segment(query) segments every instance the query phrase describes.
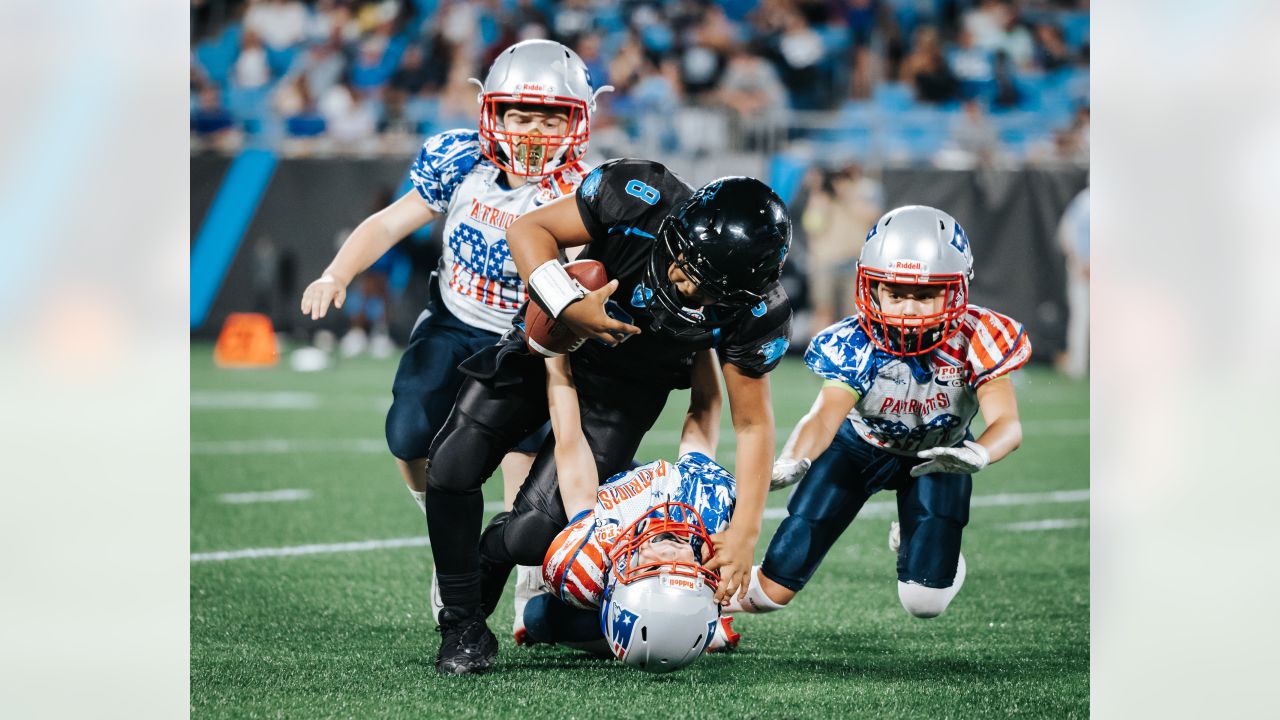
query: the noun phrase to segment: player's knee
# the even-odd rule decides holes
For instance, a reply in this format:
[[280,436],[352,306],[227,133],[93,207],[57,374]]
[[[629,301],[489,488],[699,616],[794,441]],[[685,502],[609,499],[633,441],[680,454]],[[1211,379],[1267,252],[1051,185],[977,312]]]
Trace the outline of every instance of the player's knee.
[[433,435],[427,427],[420,408],[415,409],[407,408],[403,403],[393,403],[386,418],[385,433],[388,447],[393,456],[401,460],[410,461],[427,457]]
[[533,512],[512,518],[505,534],[506,545],[513,560],[519,565],[541,566],[550,545],[563,527],[564,523],[539,512]]
[[431,491],[452,494],[463,494],[479,491],[484,479],[466,471],[466,468],[451,464],[447,462],[428,461],[426,473],[426,487]]
[[939,616],[945,611],[962,586],[966,575],[966,565],[963,555],[959,555],[955,576],[951,584],[945,587],[937,588],[927,586],[915,581],[898,581],[898,589],[899,599],[904,609],[914,617],[925,619]]

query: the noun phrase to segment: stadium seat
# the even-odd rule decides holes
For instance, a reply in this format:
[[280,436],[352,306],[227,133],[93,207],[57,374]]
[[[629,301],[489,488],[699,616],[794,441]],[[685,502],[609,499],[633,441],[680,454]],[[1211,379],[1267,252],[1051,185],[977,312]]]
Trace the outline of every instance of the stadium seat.
[[322,135],[326,129],[325,119],[317,114],[300,114],[287,118],[286,123],[286,132],[292,137],[311,137]]
[[1089,39],[1090,31],[1090,14],[1086,12],[1067,12],[1062,14],[1059,19],[1059,25],[1062,29],[1065,42],[1071,50],[1078,52]]
[[234,23],[227,26],[218,37],[197,44],[195,51],[196,59],[212,81],[225,88],[233,66],[238,56],[242,29]]
[[232,87],[228,89],[226,96],[226,106],[232,115],[249,134],[255,134],[261,131],[263,123],[270,111],[269,101],[272,85],[256,88],[242,88]]
[[897,82],[886,82],[876,86],[873,91],[873,100],[878,108],[889,113],[904,111],[910,109],[916,105],[912,88],[908,84]]

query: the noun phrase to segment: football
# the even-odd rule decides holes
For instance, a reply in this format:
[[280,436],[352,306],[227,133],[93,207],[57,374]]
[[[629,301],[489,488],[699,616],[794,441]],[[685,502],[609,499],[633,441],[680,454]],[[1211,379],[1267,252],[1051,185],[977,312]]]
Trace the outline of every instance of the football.
[[[584,338],[579,337],[565,326],[547,315],[537,303],[529,302],[525,314],[525,324],[526,344],[531,351],[546,357],[557,357],[576,350],[584,343]],[[564,265],[566,272],[584,287],[588,292],[596,290],[607,284],[608,280],[602,263],[595,260],[578,260]]]

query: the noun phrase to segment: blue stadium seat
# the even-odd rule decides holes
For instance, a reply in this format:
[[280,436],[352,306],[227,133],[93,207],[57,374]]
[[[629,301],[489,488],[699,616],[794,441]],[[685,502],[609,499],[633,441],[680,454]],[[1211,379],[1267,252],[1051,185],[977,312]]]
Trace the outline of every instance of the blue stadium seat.
[[822,39],[827,56],[843,52],[849,47],[851,40],[849,30],[844,26],[834,26],[822,25],[814,29]]
[[887,82],[877,85],[873,90],[873,100],[880,109],[890,113],[904,111],[910,109],[916,105],[912,88],[908,84],[897,82]]
[[299,114],[286,119],[286,130],[289,135],[295,137],[313,137],[323,134],[327,128],[324,119],[317,114]]
[[226,97],[226,107],[233,116],[249,134],[256,134],[262,130],[263,122],[269,114],[269,98],[273,86],[268,85],[260,88],[242,88],[232,87],[227,90]]
[[286,74],[294,63],[302,53],[302,48],[299,44],[283,49],[274,49],[268,46],[266,49],[268,63],[274,76],[280,77]]
[[223,87],[227,84],[231,69],[238,56],[242,31],[239,24],[234,23],[227,26],[220,36],[197,44],[195,52],[197,60],[213,82]]
[[1059,19],[1059,25],[1063,32],[1065,43],[1074,51],[1079,51],[1085,43],[1089,41],[1090,31],[1090,16],[1088,12],[1064,12]]

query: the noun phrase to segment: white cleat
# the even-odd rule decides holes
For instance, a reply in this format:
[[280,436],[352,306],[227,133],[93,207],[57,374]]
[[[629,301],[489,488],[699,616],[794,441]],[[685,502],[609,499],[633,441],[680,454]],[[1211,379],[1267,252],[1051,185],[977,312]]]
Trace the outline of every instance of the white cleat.
[[899,549],[901,540],[900,523],[897,521],[892,521],[890,525],[888,537],[888,546],[890,550],[896,553]]
[[433,567],[430,597],[432,616],[438,625],[439,624],[440,613],[443,608],[443,604],[440,593],[438,579],[435,569]]
[[513,635],[516,645],[521,646],[533,644],[529,639],[525,626],[523,613],[527,602],[535,596],[548,592],[542,577],[541,567],[535,566],[517,566],[517,570],[514,601]]

